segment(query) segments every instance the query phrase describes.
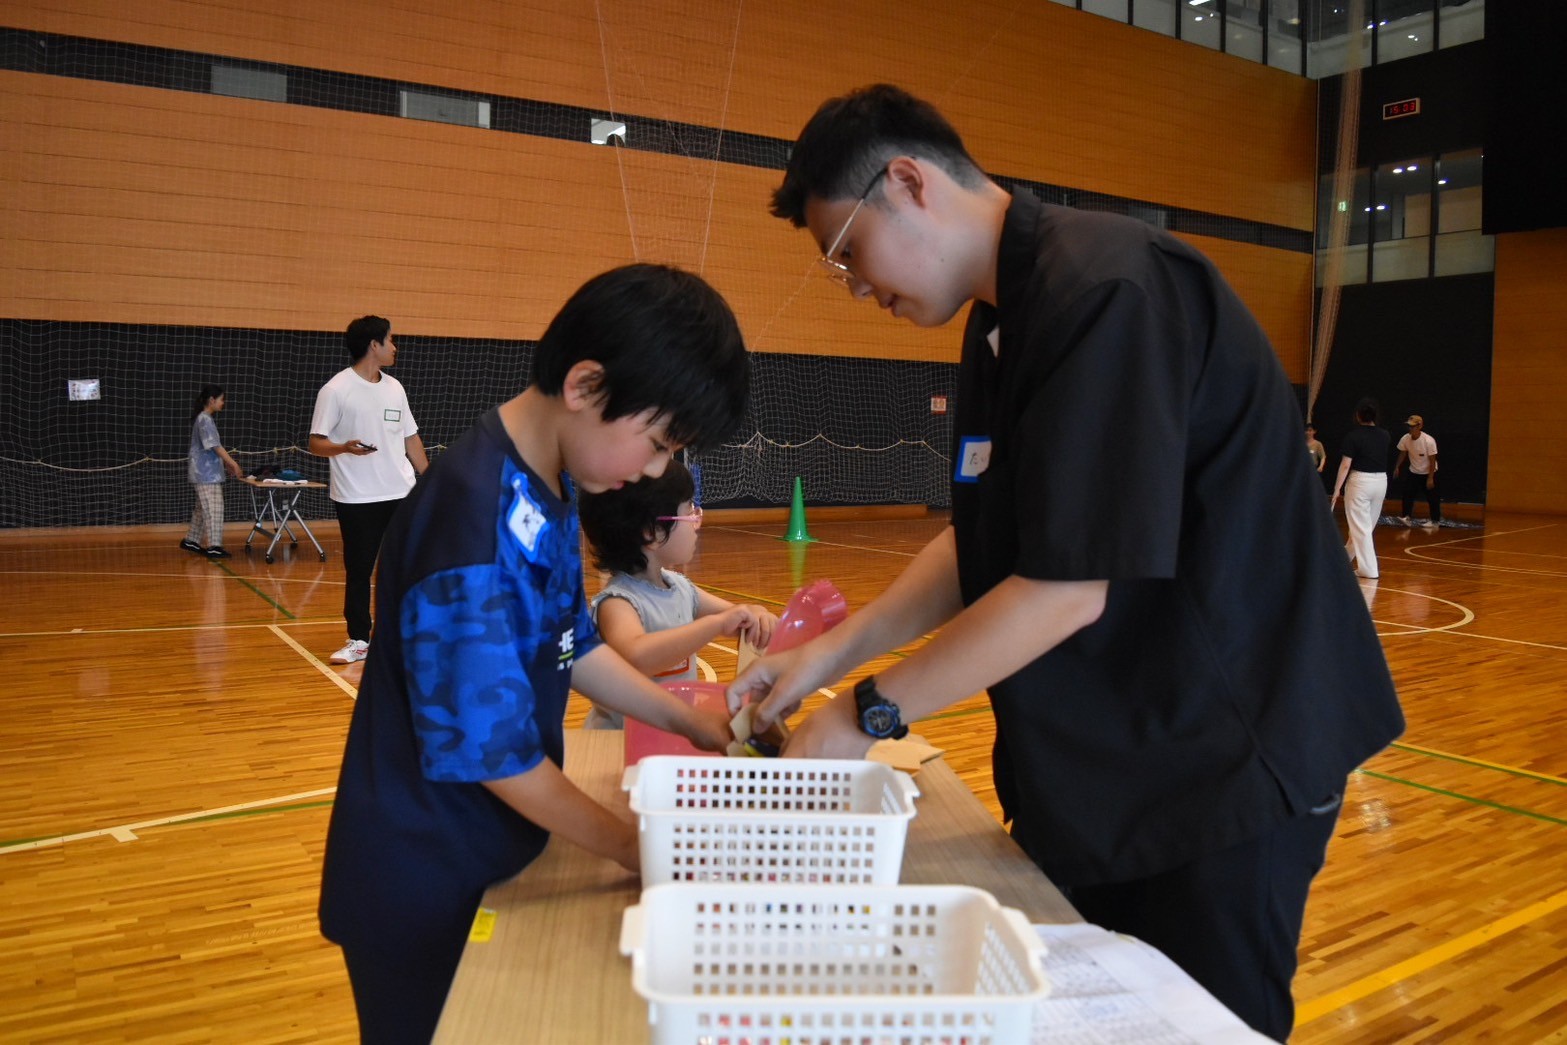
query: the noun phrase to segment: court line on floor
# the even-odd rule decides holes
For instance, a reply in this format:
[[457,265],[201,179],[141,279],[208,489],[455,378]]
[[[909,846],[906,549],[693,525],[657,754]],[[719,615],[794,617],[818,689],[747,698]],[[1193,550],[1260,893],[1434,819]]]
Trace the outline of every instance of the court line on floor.
[[1426,756],[1490,769],[1508,774],[1559,785],[1567,786],[1567,779],[1470,757],[1457,755],[1450,753],[1401,742],[1395,742],[1389,746],[1394,749],[1408,751]]
[[1296,1027],[1309,1023],[1382,990],[1397,986],[1404,981],[1436,966],[1449,962],[1467,952],[1496,940],[1508,933],[1538,920],[1567,906],[1567,890],[1528,906],[1371,975],[1296,1006]]
[[19,851],[39,849],[72,842],[107,836],[121,842],[138,841],[137,831],[195,820],[210,819],[285,803],[335,794],[336,788],[330,787],[283,796],[115,826],[84,832],[0,844],[0,854]]
[[1532,819],[1558,826],[1567,827],[1567,819],[1557,817],[1468,795],[1458,792],[1421,783],[1375,770],[1359,767],[1354,773],[1391,783],[1399,784],[1419,790],[1483,807]]
[[1414,547],[1405,547],[1401,549],[1403,556],[1425,563],[1477,570],[1483,572],[1501,572],[1552,577],[1561,577],[1565,575],[1562,571],[1534,570],[1479,563],[1466,563],[1443,559],[1426,553],[1436,549],[1449,547],[1474,541],[1526,533],[1556,527],[1559,523],[1549,523],[1515,530],[1478,534],[1446,541],[1433,542]]
[[[23,632],[0,632],[0,639],[88,635],[106,635],[201,631],[260,629],[278,626],[276,622],[260,622],[182,625],[128,627],[124,628],[78,628]],[[284,622],[286,626],[317,626],[341,622],[341,617],[329,618],[298,618]]]
[[350,699],[357,700],[358,689],[323,662],[291,636],[274,624],[269,624],[268,629],[335,684],[349,695]]
[[[892,549],[878,548],[855,544],[849,544],[812,538],[808,543],[820,547],[830,547],[913,558],[918,552],[908,552]],[[784,543],[791,543],[773,533],[751,530],[733,526],[721,527],[730,532],[763,537]],[[717,528],[712,524],[708,524],[712,528]]]

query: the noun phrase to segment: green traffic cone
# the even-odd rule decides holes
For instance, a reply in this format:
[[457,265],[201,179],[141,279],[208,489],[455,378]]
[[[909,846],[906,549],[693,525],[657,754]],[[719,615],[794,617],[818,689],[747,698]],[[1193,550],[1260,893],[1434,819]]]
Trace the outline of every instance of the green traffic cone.
[[793,498],[789,518],[787,535],[781,539],[790,542],[814,542],[815,538],[811,537],[807,530],[803,498],[803,486],[801,478],[796,476],[794,482]]

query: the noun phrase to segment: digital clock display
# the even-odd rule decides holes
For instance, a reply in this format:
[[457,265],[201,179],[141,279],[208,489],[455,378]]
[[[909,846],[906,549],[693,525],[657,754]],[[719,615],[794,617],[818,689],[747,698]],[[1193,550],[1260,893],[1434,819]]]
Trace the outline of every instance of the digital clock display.
[[1382,108],[1383,120],[1390,120],[1419,114],[1421,110],[1421,103],[1418,97],[1394,102],[1385,103]]

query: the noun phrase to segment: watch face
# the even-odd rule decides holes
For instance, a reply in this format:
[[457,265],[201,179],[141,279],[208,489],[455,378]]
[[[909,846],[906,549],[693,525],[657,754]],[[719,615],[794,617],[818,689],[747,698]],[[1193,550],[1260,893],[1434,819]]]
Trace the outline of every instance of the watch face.
[[890,708],[884,705],[874,705],[864,710],[861,717],[864,731],[869,734],[879,738],[888,736],[897,727],[897,714]]

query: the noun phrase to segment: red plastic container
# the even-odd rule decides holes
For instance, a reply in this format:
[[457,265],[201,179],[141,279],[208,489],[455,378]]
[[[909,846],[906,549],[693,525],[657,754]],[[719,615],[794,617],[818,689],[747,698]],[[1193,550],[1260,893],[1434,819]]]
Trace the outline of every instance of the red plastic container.
[[[722,753],[699,750],[682,736],[664,731],[628,717],[625,722],[625,766],[635,765],[648,755],[676,755],[721,757]],[[660,684],[678,698],[691,705],[727,712],[725,693],[726,683],[680,680]]]

